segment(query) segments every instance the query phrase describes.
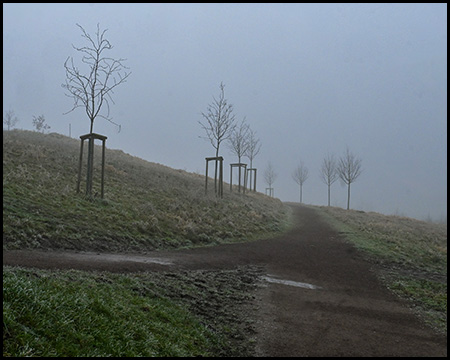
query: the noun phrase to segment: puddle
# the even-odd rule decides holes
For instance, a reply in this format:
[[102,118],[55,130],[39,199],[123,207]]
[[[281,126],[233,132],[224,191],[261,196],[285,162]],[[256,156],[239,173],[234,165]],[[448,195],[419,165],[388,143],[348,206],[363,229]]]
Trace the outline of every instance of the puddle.
[[139,262],[148,263],[154,263],[162,265],[173,265],[173,262],[166,260],[156,258],[152,258],[142,257],[143,258],[135,257],[128,257],[124,260],[129,261]]
[[285,285],[298,287],[310,289],[322,289],[322,287],[311,284],[299,282],[288,280],[278,279],[268,276],[264,276],[263,279],[270,283],[282,284]]
[[70,257],[79,258],[83,258],[89,260],[89,259],[93,260],[114,261],[120,262],[124,261],[128,261],[144,263],[153,263],[163,265],[173,265],[172,261],[160,258],[156,258],[136,255],[116,254],[105,254],[82,253],[78,254],[74,254]]

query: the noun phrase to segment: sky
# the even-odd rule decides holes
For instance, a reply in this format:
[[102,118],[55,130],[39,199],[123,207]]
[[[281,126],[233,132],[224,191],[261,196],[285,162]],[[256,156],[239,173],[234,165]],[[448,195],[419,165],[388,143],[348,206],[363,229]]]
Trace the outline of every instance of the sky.
[[[114,122],[121,125],[121,129],[99,117],[94,124],[94,132],[107,136],[106,147],[174,168],[205,174],[205,157],[215,156],[215,152],[199,123],[208,106],[220,93],[219,83],[225,84],[225,98],[233,105],[236,122],[245,119],[260,141],[261,149],[252,166],[258,170],[257,190],[265,193],[264,171],[270,162],[277,176],[273,185],[275,197],[283,201],[299,202],[299,185],[292,179],[292,173],[302,161],[310,174],[303,186],[302,201],[307,204],[327,205],[327,188],[318,175],[325,155],[343,156],[347,148],[362,161],[362,173],[351,186],[351,208],[439,221],[447,218],[447,4],[353,4],[193,3],[124,3],[83,3],[47,4],[3,3],[3,113],[12,109],[18,118],[17,128],[33,130],[32,118],[43,114],[52,131],[76,138],[89,132],[90,123],[84,110],[80,108],[66,114],[73,106],[73,100],[65,95],[62,86],[66,78],[64,63],[69,56],[81,67],[81,54],[71,47],[88,45],[76,23],[94,36],[98,23],[113,47],[106,55],[124,59],[131,72],[127,81],[115,89],[110,114]],[[331,187],[331,206],[347,206],[347,186],[337,180]],[[222,143],[219,154],[224,157],[224,179],[229,183],[230,165],[239,159]]]

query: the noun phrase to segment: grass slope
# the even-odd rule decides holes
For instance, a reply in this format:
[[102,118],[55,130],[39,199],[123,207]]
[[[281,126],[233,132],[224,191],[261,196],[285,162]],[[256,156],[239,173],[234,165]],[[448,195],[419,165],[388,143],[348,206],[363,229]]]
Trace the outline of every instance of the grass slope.
[[[3,249],[31,248],[112,251],[138,251],[208,245],[224,242],[249,240],[287,229],[289,213],[280,201],[258,194],[240,196],[235,192],[230,194],[226,185],[223,201],[204,193],[204,180],[202,176],[148,162],[116,150],[106,150],[106,172],[105,199],[89,199],[75,192],[79,153],[79,141],[60,135],[16,130],[3,133]],[[262,269],[240,268],[232,270],[123,274],[98,272],[37,270],[3,266],[3,356],[253,356],[254,328],[251,321],[254,310],[252,300]],[[326,207],[313,207],[332,225],[383,269],[382,276],[388,287],[411,302],[420,315],[434,327],[446,332],[447,302],[447,226],[405,218]],[[99,192],[100,168],[95,169],[96,183],[94,187]],[[100,164],[101,149],[97,146],[95,163]]]
[[[80,194],[75,194],[80,146],[80,141],[56,133],[46,134],[21,130],[3,131],[3,249],[36,248],[105,251],[135,251],[186,247],[244,240],[281,231],[287,226],[287,209],[280,201],[258,193],[240,195],[235,191],[230,193],[225,185],[224,199],[218,199],[212,194],[207,196],[204,192],[204,176],[173,169],[129,155],[120,150],[106,149],[105,198],[94,197],[90,199],[84,196],[85,178],[84,168]],[[96,144],[94,164],[94,193],[100,192],[100,181],[101,147]],[[87,158],[87,145],[83,159]]]
[[314,207],[325,219],[367,256],[369,260],[377,264],[378,272],[383,282],[395,293],[409,302],[411,306],[422,319],[434,328],[443,332],[447,333],[447,224],[435,224],[405,217],[383,215],[378,213],[349,210],[332,207]]
[[[3,249],[59,249],[108,252],[139,251],[210,245],[227,242],[251,240],[280,232],[288,228],[289,209],[279,201],[258,193],[240,195],[225,188],[223,200],[204,192],[204,177],[146,161],[117,150],[106,149],[105,199],[84,197],[85,168],[82,175],[81,194],[75,194],[80,146],[80,141],[57,134],[44,134],[28,131],[3,131]],[[123,274],[100,272],[42,270],[3,266],[3,356],[251,356],[253,347],[251,315],[255,309],[250,306],[252,295],[258,284],[259,270],[250,268],[233,270]],[[94,192],[99,192],[101,147],[95,146]]]

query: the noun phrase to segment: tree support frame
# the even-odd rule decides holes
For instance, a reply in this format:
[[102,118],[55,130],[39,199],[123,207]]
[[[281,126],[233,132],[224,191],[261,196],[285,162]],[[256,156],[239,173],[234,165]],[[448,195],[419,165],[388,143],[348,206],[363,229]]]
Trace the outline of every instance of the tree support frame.
[[81,142],[80,149],[80,153],[78,175],[77,185],[76,192],[79,193],[80,189],[82,167],[83,149],[84,141],[88,138],[88,155],[87,168],[86,191],[86,196],[92,196],[93,169],[94,155],[94,140],[97,139],[102,141],[102,155],[101,178],[101,198],[104,199],[104,180],[105,158],[105,145],[107,137],[99,134],[93,133],[80,136]]
[[206,166],[205,185],[205,194],[207,194],[208,176],[208,165],[209,161],[215,161],[216,170],[217,168],[217,162],[219,162],[219,183],[217,188],[216,183],[215,181],[215,190],[216,196],[220,196],[220,198],[223,198],[223,157],[219,156],[220,157],[207,157],[205,158],[206,162]]
[[232,173],[233,167],[237,167],[239,168],[239,172],[238,191],[240,194],[241,190],[241,180],[242,176],[241,169],[244,168],[244,176],[243,193],[245,194],[246,185],[247,181],[247,172],[246,170],[247,164],[243,163],[232,163],[234,164],[230,164],[230,192],[232,192]]
[[[251,168],[247,169],[247,179],[250,173],[249,190],[250,191],[254,190],[252,191],[256,192],[256,183],[257,169],[255,168]],[[252,189],[251,172],[255,173],[254,174],[253,185],[253,189]]]

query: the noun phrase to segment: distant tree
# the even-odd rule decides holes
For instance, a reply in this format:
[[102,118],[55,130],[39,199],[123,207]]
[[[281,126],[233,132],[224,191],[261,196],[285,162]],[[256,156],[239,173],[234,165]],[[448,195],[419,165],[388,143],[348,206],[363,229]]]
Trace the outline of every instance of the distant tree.
[[324,158],[322,164],[320,171],[320,177],[324,183],[328,186],[328,206],[330,206],[330,189],[332,184],[336,181],[338,177],[336,160],[333,155],[327,154],[327,157]]
[[271,163],[272,162],[269,162],[264,172],[264,178],[269,187],[269,188],[273,189],[273,185],[277,177],[277,173],[275,171]]
[[[235,128],[235,116],[233,113],[233,107],[224,96],[224,88],[225,86],[221,81],[220,86],[220,94],[217,100],[213,95],[213,102],[207,106],[206,112],[202,114],[205,122],[203,124],[200,120],[199,123],[206,133],[204,139],[209,140],[214,149],[216,150],[215,157],[219,157],[219,149],[222,142],[230,138]],[[216,160],[215,173],[215,187],[217,182],[217,162]]]
[[241,163],[241,158],[247,153],[249,145],[249,133],[250,129],[248,124],[246,123],[244,118],[241,123],[237,126],[235,126],[231,132],[230,136],[228,140],[230,150],[232,154],[238,156],[238,162]]
[[[234,127],[228,140],[228,144],[231,152],[238,157],[238,163],[241,164],[241,159],[246,153],[248,148],[249,142],[249,125],[245,121],[245,116],[240,124]],[[241,186],[242,170],[240,165],[238,168],[238,177],[239,191],[240,193]],[[246,174],[244,170],[244,179]],[[245,185],[245,179],[244,182]]]
[[5,112],[5,116],[3,118],[3,122],[7,127],[7,129],[8,131],[16,125],[19,121],[19,120],[15,115],[14,111],[13,110],[9,110]]
[[32,122],[37,131],[44,133],[46,129],[47,130],[50,129],[50,126],[44,122],[46,121],[44,115],[41,115],[37,117],[33,115],[33,119]]
[[294,180],[300,187],[300,203],[302,203],[302,187],[305,181],[307,180],[308,176],[308,170],[306,166],[305,166],[302,161],[297,167],[293,173],[292,176]]
[[248,135],[248,145],[247,150],[245,155],[249,158],[250,164],[250,168],[254,167],[253,166],[253,160],[258,154],[260,150],[261,146],[260,140],[256,137],[256,132],[249,128]]
[[[261,146],[260,140],[256,138],[256,132],[249,128],[248,143],[248,145],[247,150],[245,155],[247,156],[250,162],[250,169],[253,169],[253,160],[258,154],[260,150]],[[252,184],[252,172],[250,172],[250,184]],[[254,191],[256,191],[256,178],[255,181],[255,187]]]
[[345,153],[339,160],[337,167],[337,172],[340,178],[348,187],[348,194],[347,211],[350,207],[350,185],[358,178],[362,171],[361,166],[362,161],[350,152],[348,148],[347,148]]
[[[72,57],[68,57],[64,64],[66,72],[66,80],[62,87],[67,90],[66,96],[73,98],[74,102],[73,108],[64,114],[69,113],[79,107],[84,108],[90,121],[90,133],[93,133],[93,129],[94,121],[97,116],[105,119],[118,126],[120,132],[120,125],[113,122],[109,115],[110,107],[110,101],[114,104],[111,94],[116,87],[125,82],[131,73],[124,70],[128,68],[123,65],[124,59],[113,59],[103,54],[107,50],[111,50],[113,47],[105,37],[106,29],[101,32],[98,23],[95,37],[91,37],[80,24],[76,24],[81,30],[85,39],[87,39],[88,45],[81,47],[71,46],[83,55],[81,62],[87,66],[84,72],[75,65]],[[106,115],[100,113],[103,107],[105,104],[107,112]]]

